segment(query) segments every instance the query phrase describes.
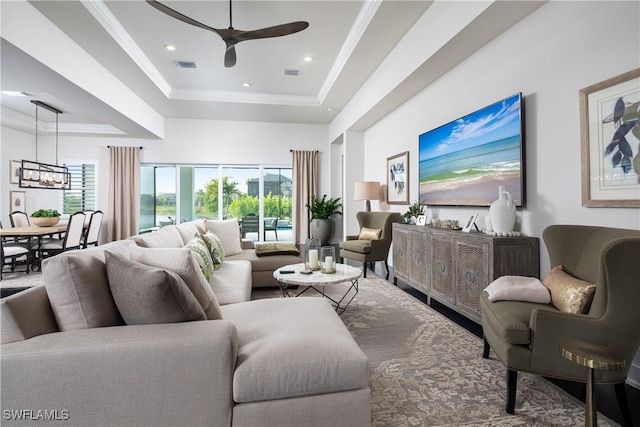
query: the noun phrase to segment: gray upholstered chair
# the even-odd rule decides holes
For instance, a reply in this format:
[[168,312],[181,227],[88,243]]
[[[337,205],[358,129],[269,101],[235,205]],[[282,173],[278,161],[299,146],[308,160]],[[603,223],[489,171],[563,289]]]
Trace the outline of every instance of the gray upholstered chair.
[[401,221],[401,214],[394,212],[358,212],[356,216],[361,230],[365,228],[377,230],[381,230],[380,239],[359,239],[360,235],[350,235],[346,237],[346,241],[340,243],[340,257],[355,260],[363,263],[363,277],[366,278],[367,266],[369,262],[373,271],[373,264],[378,261],[383,261],[387,272],[387,280],[389,275],[389,270],[387,260],[390,247],[392,240],[392,223]]
[[624,381],[640,344],[640,311],[637,306],[640,299],[640,231],[591,226],[555,225],[544,229],[543,237],[549,253],[551,267],[562,265],[565,272],[576,278],[596,284],[595,293],[587,314],[572,314],[559,311],[553,305],[516,301],[489,301],[487,293],[483,292],[480,302],[485,343],[483,357],[488,358],[491,348],[507,369],[507,394],[506,413],[514,413],[518,370],[550,377],[581,382],[586,382],[586,368],[568,360],[562,355],[561,345],[568,340],[578,340],[605,346],[626,361],[626,369],[619,371],[595,370],[595,382],[614,384],[619,403],[626,420],[630,419],[626,398]]

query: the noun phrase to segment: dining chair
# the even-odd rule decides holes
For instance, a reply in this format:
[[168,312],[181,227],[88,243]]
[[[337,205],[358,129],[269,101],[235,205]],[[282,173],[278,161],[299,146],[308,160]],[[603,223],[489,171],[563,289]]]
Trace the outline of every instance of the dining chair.
[[24,257],[25,272],[29,275],[31,259],[29,248],[17,243],[12,243],[3,239],[0,239],[0,257],[1,261],[0,270],[0,280],[2,280],[2,276],[5,266],[11,266],[11,272],[15,272],[16,267],[20,258]]
[[87,224],[83,239],[83,248],[87,248],[88,245],[98,246],[98,240],[102,222],[103,216],[103,212],[99,210],[93,211],[89,214],[85,214],[89,217],[88,223],[86,217],[84,222]]
[[45,239],[42,243],[39,249],[40,257],[42,259],[73,249],[81,249],[83,244],[82,240],[84,227],[85,214],[82,212],[77,212],[69,216],[67,228],[63,238],[59,239]]
[[18,211],[14,211],[9,214],[10,221],[12,227],[27,227],[31,225],[29,219],[28,215],[24,212]]

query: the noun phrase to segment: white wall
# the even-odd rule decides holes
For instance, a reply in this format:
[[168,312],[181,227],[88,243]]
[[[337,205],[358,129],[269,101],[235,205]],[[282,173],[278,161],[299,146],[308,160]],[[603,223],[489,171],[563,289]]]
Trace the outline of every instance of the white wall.
[[[640,229],[640,210],[636,208],[586,208],[581,206],[581,179],[579,101],[578,93],[580,89],[633,69],[640,65],[640,4],[636,2],[549,2],[374,125],[365,132],[365,179],[386,182],[385,168],[386,158],[403,151],[410,151],[410,201],[418,201],[418,135],[515,93],[522,92],[525,98],[526,130],[527,207],[518,213],[521,230],[529,235],[539,237],[546,226],[559,223],[587,224],[636,229]],[[464,220],[472,213],[480,211],[480,226],[489,208],[441,208],[433,209],[437,217]],[[372,202],[372,209],[406,212],[406,206],[390,206],[383,203]],[[541,243],[541,275],[549,270],[547,251]]]
[[[108,183],[109,157],[107,145],[142,146],[141,159],[143,163],[235,164],[262,164],[270,166],[286,166],[292,164],[290,149],[320,151],[320,192],[330,193],[330,145],[327,141],[327,126],[272,123],[170,119],[166,120],[165,139],[161,141],[157,140],[69,136],[59,136],[59,163],[72,160],[98,161],[98,209],[108,212]],[[3,127],[0,145],[0,176],[9,177],[9,160],[35,159],[34,136]],[[41,190],[26,190],[26,204],[28,214],[39,208],[61,207],[61,191]],[[38,142],[40,162],[55,163],[55,139],[51,136],[44,136],[39,132]],[[9,191],[20,190],[16,184],[10,185],[7,179],[1,179],[2,196],[0,202],[0,220],[8,226]]]

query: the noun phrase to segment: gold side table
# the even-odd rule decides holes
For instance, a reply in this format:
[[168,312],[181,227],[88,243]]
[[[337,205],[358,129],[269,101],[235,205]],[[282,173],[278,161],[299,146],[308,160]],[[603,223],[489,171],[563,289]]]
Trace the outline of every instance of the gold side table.
[[565,358],[583,366],[587,367],[587,388],[586,403],[585,426],[589,427],[593,427],[597,426],[597,407],[596,403],[594,373],[596,369],[608,371],[617,371],[625,369],[626,363],[624,359],[614,353],[607,347],[582,341],[572,340],[564,342],[561,346],[562,354]]

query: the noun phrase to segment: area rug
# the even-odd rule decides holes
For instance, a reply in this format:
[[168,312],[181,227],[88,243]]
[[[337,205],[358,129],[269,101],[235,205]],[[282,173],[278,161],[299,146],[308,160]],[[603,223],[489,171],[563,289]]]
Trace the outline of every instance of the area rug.
[[[488,360],[482,358],[482,340],[397,287],[380,278],[360,279],[359,293],[341,317],[370,362],[371,374],[370,378],[372,419],[372,426],[448,426],[584,426],[584,404],[543,378],[525,373],[519,373],[515,416],[504,413],[506,389],[506,369],[493,353]],[[279,297],[278,290],[254,290],[254,298]],[[599,413],[600,426],[617,425]],[[347,288],[334,290],[335,296]]]

